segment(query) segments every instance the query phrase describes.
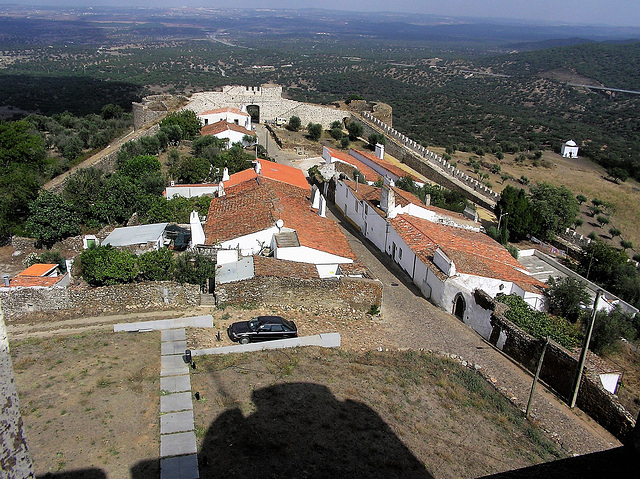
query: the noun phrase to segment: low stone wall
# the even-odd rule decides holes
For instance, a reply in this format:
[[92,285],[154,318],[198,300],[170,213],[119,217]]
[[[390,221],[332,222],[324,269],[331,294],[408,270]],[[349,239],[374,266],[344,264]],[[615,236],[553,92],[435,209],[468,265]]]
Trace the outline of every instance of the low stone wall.
[[200,286],[187,284],[183,285],[168,281],[166,282],[147,282],[91,288],[91,287],[72,286],[65,288],[2,288],[0,295],[3,309],[8,320],[24,314],[35,313],[47,313],[56,311],[73,310],[75,316],[94,316],[102,314],[165,308],[188,307],[200,305]]
[[[597,373],[585,366],[576,405],[621,441],[626,443],[636,423],[632,415],[620,404],[616,396],[604,389]],[[502,305],[494,302],[492,306],[494,313],[491,318],[493,329],[490,342],[534,373],[544,342],[535,338],[521,330],[501,314]],[[568,400],[571,396],[578,364],[576,359],[564,348],[555,342],[551,341],[546,351],[540,375],[541,379],[561,396]]]
[[304,280],[300,279],[267,277],[253,279],[218,285],[215,294],[217,303],[267,305],[286,305],[294,307],[304,307],[310,310],[345,309],[353,309],[368,312],[373,304],[382,306],[382,283],[377,280],[343,277],[338,280],[328,279],[320,279]]

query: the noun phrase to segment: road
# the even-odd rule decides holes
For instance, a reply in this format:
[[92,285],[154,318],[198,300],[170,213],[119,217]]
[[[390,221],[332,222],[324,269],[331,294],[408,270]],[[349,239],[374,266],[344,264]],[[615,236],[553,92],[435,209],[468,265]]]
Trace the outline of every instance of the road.
[[[481,366],[495,385],[522,410],[526,405],[533,377],[520,366],[490,344],[470,328],[453,316],[435,307],[424,298],[402,270],[385,255],[353,229],[352,225],[342,220],[337,211],[330,207],[330,214],[340,225],[356,255],[384,284],[382,314],[388,333],[388,347],[422,349],[459,356],[470,362]],[[577,408],[573,411],[545,388],[539,386],[536,391],[532,410],[533,416],[570,454],[584,454],[622,445],[619,441]]]

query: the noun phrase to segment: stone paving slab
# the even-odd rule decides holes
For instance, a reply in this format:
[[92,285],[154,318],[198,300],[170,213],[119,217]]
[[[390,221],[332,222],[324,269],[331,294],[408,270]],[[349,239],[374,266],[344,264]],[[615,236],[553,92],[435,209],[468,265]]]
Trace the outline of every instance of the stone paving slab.
[[117,324],[114,325],[114,332],[119,332],[124,331],[131,332],[136,331],[159,330],[164,330],[189,327],[206,328],[213,328],[213,317],[210,315],[206,315],[202,316],[197,316],[181,318],[137,322]]
[[178,354],[182,355],[185,354],[185,350],[187,349],[187,345],[186,340],[180,340],[176,341],[169,341],[161,343],[161,355],[165,356],[166,355],[174,355]]
[[162,458],[187,454],[197,454],[195,432],[183,432],[174,434],[161,435],[160,440],[160,457]]
[[170,434],[178,432],[194,431],[194,419],[193,410],[176,412],[165,414],[160,417],[160,430],[161,434]]
[[161,376],[175,376],[187,374],[189,371],[189,366],[184,361],[182,355],[170,355],[166,356],[161,356]]
[[191,453],[191,455],[175,457],[162,458],[160,462],[161,474],[161,479],[199,479],[198,462],[197,455]]
[[161,413],[176,412],[176,411],[191,410],[193,409],[193,403],[191,397],[191,392],[182,392],[180,393],[175,393],[166,395],[160,397],[160,409]]
[[191,387],[190,382],[190,376],[187,374],[180,376],[173,376],[161,377],[160,382],[160,389],[167,392],[172,393],[187,391],[190,391]]
[[186,331],[183,329],[172,329],[168,330],[163,330],[161,333],[161,341],[164,342],[186,340]]
[[270,349],[276,349],[306,346],[335,347],[340,347],[341,341],[340,333],[325,333],[319,335],[300,337],[288,339],[278,340],[223,347],[192,350],[192,357],[198,356],[219,354],[238,353],[260,351]]

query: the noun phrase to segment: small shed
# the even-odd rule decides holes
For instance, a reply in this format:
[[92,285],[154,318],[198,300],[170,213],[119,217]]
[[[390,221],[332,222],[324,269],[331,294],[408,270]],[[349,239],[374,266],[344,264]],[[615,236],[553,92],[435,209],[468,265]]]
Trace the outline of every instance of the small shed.
[[578,158],[578,152],[579,148],[577,144],[574,140],[570,140],[562,145],[561,152],[562,156],[568,158]]
[[141,252],[152,250],[157,250],[164,246],[165,237],[164,234],[168,223],[153,224],[116,228],[108,235],[102,243],[104,245],[110,245],[114,247],[133,247]]

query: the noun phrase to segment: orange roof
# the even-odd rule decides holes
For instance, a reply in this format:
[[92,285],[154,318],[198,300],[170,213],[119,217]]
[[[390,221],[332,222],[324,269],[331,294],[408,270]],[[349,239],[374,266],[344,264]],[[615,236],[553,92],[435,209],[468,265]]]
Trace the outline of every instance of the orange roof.
[[307,190],[311,189],[304,174],[300,169],[290,166],[262,159],[259,159],[261,166],[261,175],[265,177],[299,187]]
[[223,183],[225,189],[232,187],[241,183],[257,177],[255,170],[250,168],[230,175],[229,180]]
[[59,266],[56,264],[35,264],[19,273],[18,272],[18,276],[41,277],[46,275]]
[[373,182],[377,181],[381,176],[381,175],[367,165],[356,158],[343,152],[326,147],[332,157],[349,164],[356,168],[364,175],[366,180]]
[[226,108],[222,108],[211,110],[209,110],[199,113],[198,116],[202,116],[211,114],[224,113],[232,113],[244,116],[250,116],[248,113],[244,112],[239,109],[231,107],[224,107]]
[[525,268],[501,245],[485,234],[464,229],[435,223],[405,214],[401,214],[389,220],[394,229],[422,262],[428,265],[433,263],[433,255],[438,247],[455,263],[456,272],[512,282],[516,284],[526,291],[539,293],[545,288],[544,284],[524,272]]
[[212,199],[204,228],[207,244],[230,240],[274,226],[278,219],[283,219],[285,228],[295,229],[301,245],[351,259],[355,258],[346,238],[336,223],[330,219],[320,217],[310,204],[308,185],[305,189],[295,185],[263,176],[259,178],[256,177],[225,189],[225,196]]
[[365,151],[355,149],[350,151],[352,151],[360,154],[381,167],[387,171],[401,178],[408,176],[415,181],[420,181],[420,179],[412,175],[408,172],[386,160],[378,158],[376,155]]
[[256,136],[256,133],[236,124],[222,120],[215,123],[205,126],[199,131],[202,136],[209,135],[214,135],[230,130],[252,136]]

